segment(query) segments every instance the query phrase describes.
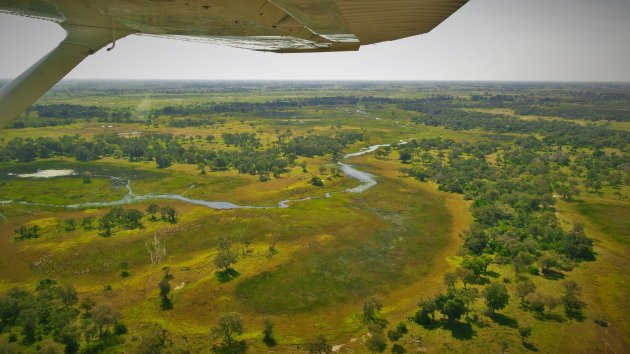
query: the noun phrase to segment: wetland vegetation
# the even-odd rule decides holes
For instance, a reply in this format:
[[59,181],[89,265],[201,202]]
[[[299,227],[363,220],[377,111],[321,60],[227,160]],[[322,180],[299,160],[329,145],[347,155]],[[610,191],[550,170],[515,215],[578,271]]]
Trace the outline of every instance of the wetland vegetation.
[[420,83],[180,82],[65,82],[57,86],[0,135],[0,351],[88,353],[332,352],[625,352],[630,345],[628,237],[630,233],[630,86],[622,84]]

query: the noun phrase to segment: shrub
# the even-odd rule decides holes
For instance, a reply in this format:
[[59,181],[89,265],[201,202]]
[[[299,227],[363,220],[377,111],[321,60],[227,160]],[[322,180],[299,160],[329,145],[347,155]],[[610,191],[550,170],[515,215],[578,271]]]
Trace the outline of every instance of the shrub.
[[117,336],[118,335],[126,334],[128,331],[127,327],[124,324],[120,323],[116,323],[114,327],[114,332]]
[[394,342],[399,340],[402,336],[403,335],[396,330],[389,330],[387,334],[388,337],[390,341]]
[[320,177],[313,177],[310,182],[313,186],[320,186],[318,187],[324,186],[324,184]]
[[406,353],[406,350],[402,345],[398,344],[394,344],[392,347],[391,352],[399,354]]

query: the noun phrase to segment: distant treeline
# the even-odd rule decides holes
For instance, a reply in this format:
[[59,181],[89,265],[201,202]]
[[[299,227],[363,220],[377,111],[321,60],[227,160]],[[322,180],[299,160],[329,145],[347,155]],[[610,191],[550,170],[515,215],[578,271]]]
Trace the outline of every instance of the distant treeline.
[[472,95],[471,100],[476,107],[499,108],[509,108],[519,115],[532,115],[573,119],[584,119],[594,121],[604,120],[617,121],[630,121],[630,94],[615,92],[599,92],[586,91],[582,92],[573,92],[558,96],[549,95],[543,96],[538,93],[527,95],[521,93],[517,95],[498,94]]
[[70,104],[49,104],[47,105],[37,105],[33,106],[27,110],[27,113],[33,112],[37,112],[38,116],[44,118],[70,118],[74,119],[79,118],[118,119],[131,118],[131,111],[127,108],[107,108],[99,106],[89,106]]
[[281,99],[264,102],[241,102],[219,103],[211,102],[182,106],[167,106],[155,111],[161,115],[169,115],[174,116],[227,113],[243,113],[260,112],[270,110],[281,110],[291,108],[314,106],[330,106],[353,105],[370,103],[387,104],[402,102],[400,100],[380,97],[366,96],[362,97],[348,96],[333,96],[331,97],[317,97],[286,99]]
[[615,130],[600,126],[583,126],[575,123],[559,120],[547,120],[541,119],[533,121],[523,120],[515,117],[477,112],[469,112],[440,105],[432,105],[415,103],[402,105],[404,108],[422,113],[418,116],[413,118],[414,122],[421,123],[431,126],[442,126],[455,130],[462,130],[479,129],[499,133],[532,134],[541,134],[548,143],[553,144],[580,147],[610,147],[623,148],[627,146],[630,141],[630,132]]
[[[167,106],[152,110],[151,114],[174,116],[227,113],[248,113],[260,111],[275,110],[306,106],[324,106],[355,105],[363,103],[398,103],[403,101],[393,99],[369,96],[363,97],[341,96],[319,97],[292,99],[281,99],[264,102],[233,102],[225,103],[207,102],[188,105]],[[96,118],[103,121],[114,121],[127,119],[132,117],[131,108],[108,108],[97,106],[87,106],[72,104],[49,104],[47,105],[35,105],[28,109],[26,113],[37,112],[38,116],[44,118]]]
[[328,106],[351,105],[374,103],[381,104],[403,102],[395,99],[372,97],[373,96],[361,97],[336,96],[332,97],[320,97],[293,99],[282,99],[265,102],[238,102],[222,103],[210,102],[198,103],[190,105],[168,106],[137,114],[129,107],[108,108],[97,106],[87,106],[72,104],[60,104],[38,105],[33,106],[27,110],[28,116],[35,111],[40,119],[29,117],[19,119],[9,125],[9,128],[37,127],[70,124],[79,119],[89,120],[94,119],[100,122],[125,123],[132,122],[155,122],[158,116],[187,117],[182,120],[171,120],[168,126],[177,127],[194,127],[215,124],[210,118],[198,119],[192,119],[187,116],[194,116],[227,113],[252,113],[279,112],[287,109],[308,106]]
[[109,112],[104,109],[104,108],[96,106],[88,106],[69,104],[51,104],[47,105],[37,105],[30,108],[27,112],[36,111],[40,117],[47,118],[84,118],[88,117],[101,118],[109,117]]
[[591,107],[584,105],[575,105],[577,106],[563,107],[535,106],[519,106],[513,107],[516,114],[523,115],[531,115],[566,118],[571,119],[587,119],[592,121],[605,120],[630,122],[630,109],[622,110],[614,108],[596,107]]
[[[41,127],[66,125],[75,123],[79,120],[90,120],[94,119],[100,122],[130,122],[134,121],[132,110],[124,107],[120,108],[107,108],[99,106],[88,106],[72,104],[49,104],[47,105],[35,105],[26,110],[26,116],[18,119],[9,124],[7,128]],[[37,117],[33,117],[33,113],[37,113]]]
[[205,116],[227,113],[256,113],[274,117],[274,112],[279,116],[286,117],[285,111],[305,107],[320,107],[394,104],[406,109],[435,110],[436,106],[440,110],[450,114],[458,113],[461,107],[509,108],[519,115],[533,115],[575,119],[623,121],[630,121],[630,95],[625,93],[607,92],[573,92],[563,95],[550,95],[546,96],[539,92],[535,92],[529,95],[524,91],[517,94],[472,94],[469,99],[445,94],[436,94],[426,97],[414,99],[406,99],[368,96],[333,96],[279,99],[263,102],[201,102],[188,105],[170,105],[145,112],[135,113],[132,108],[126,107],[109,108],[97,106],[88,106],[69,104],[34,105],[26,113],[37,112],[38,120],[31,118],[21,119],[13,123],[10,127],[21,128],[27,126],[61,125],[71,123],[73,119],[95,119],[101,122],[126,122],[139,121],[156,123],[158,116],[185,117],[185,119],[172,119],[168,125],[175,127],[192,127],[210,125],[214,123],[209,117],[191,119],[190,116]]

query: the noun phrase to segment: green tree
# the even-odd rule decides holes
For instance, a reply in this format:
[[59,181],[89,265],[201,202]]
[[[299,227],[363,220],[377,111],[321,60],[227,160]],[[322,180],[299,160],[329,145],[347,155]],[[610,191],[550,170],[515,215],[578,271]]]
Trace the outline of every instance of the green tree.
[[125,228],[130,229],[134,229],[143,228],[141,220],[144,215],[141,211],[134,209],[130,209],[125,211],[122,218],[122,222]]
[[160,209],[161,217],[162,221],[167,221],[171,223],[177,223],[177,213],[175,209],[171,206],[165,206]]
[[84,184],[88,184],[91,183],[91,173],[87,172],[85,172],[82,174],[83,182]]
[[455,289],[455,287],[458,277],[454,272],[446,272],[444,275],[444,282],[446,286],[450,289]]
[[391,352],[394,353],[399,354],[403,354],[407,352],[405,348],[401,345],[397,343],[396,343],[392,345],[392,347]]
[[433,299],[421,300],[419,301],[418,305],[421,309],[416,313],[415,320],[418,324],[426,324],[435,321],[435,313],[438,309],[438,305],[437,301],[434,297]]
[[494,282],[487,286],[484,290],[483,294],[485,298],[486,304],[491,314],[494,314],[496,310],[502,309],[506,307],[508,303],[509,299],[509,295],[507,289],[503,284]]
[[374,296],[370,296],[365,298],[363,306],[363,313],[365,321],[374,321],[377,317],[377,313],[382,307],[382,301],[378,297]]
[[465,289],[467,288],[467,284],[474,282],[476,280],[476,276],[474,272],[472,270],[465,268],[461,268],[461,267],[456,269],[455,274],[459,279],[462,283]]
[[321,179],[321,178],[314,176],[316,177],[312,177],[312,180],[311,178],[310,183],[314,186],[324,186],[324,182]]
[[98,227],[100,231],[101,229],[100,235],[104,237],[108,237],[112,235],[112,229],[115,227],[116,223],[114,217],[113,217],[109,213],[99,218],[99,223]]
[[403,321],[399,322],[396,328],[396,331],[403,335],[409,332],[406,325],[405,322],[401,322]]
[[263,329],[262,333],[263,337],[263,342],[268,346],[274,346],[276,345],[276,341],[274,337],[274,331],[273,333],[274,323],[270,319],[266,318],[263,321]]
[[391,147],[387,146],[385,146],[376,151],[375,156],[376,160],[377,159],[385,160],[389,158],[389,154],[390,155],[392,150]]
[[19,321],[22,325],[24,337],[23,339],[23,343],[28,345],[34,343],[36,339],[36,335],[38,315],[37,311],[35,309],[27,308],[19,312]]
[[76,230],[77,226],[77,224],[76,219],[72,218],[68,218],[63,221],[64,230],[67,232],[71,232]]
[[219,269],[223,269],[224,272],[230,272],[231,266],[237,262],[237,256],[232,252],[226,249],[221,249],[214,259],[214,265]]
[[310,339],[305,343],[305,347],[307,351],[311,354],[327,354],[332,352],[332,346],[328,343],[326,339],[322,334],[318,336]]
[[481,256],[466,256],[460,265],[464,268],[471,270],[477,278],[481,276],[486,270],[491,261],[489,258]]
[[87,216],[81,219],[81,226],[84,230],[89,231],[93,229],[94,219],[96,219],[92,216]]
[[84,162],[98,159],[98,157],[95,153],[91,151],[86,147],[82,145],[75,148],[74,155],[77,161],[81,161]]
[[581,287],[574,281],[565,281],[563,284],[564,290],[564,294],[561,299],[566,315],[571,318],[578,318],[582,316],[581,312],[585,306],[585,305],[578,296],[581,294]]
[[35,147],[32,143],[28,143],[20,146],[15,150],[14,154],[16,158],[19,162],[29,162],[35,160],[37,157],[37,152]]
[[379,353],[384,352],[387,346],[387,343],[385,338],[382,333],[376,332],[375,333],[371,333],[371,335],[366,342],[366,346],[371,353]]
[[534,293],[536,289],[536,287],[534,283],[530,280],[529,279],[525,279],[525,280],[517,282],[515,289],[517,296],[520,298],[521,304],[525,304],[525,298],[529,295]]
[[40,236],[40,232],[41,228],[37,225],[36,224],[29,227],[22,225],[17,229],[13,232],[17,234],[16,239],[18,240],[22,240],[34,238],[38,238]]
[[172,165],[172,157],[169,155],[165,154],[161,154],[161,155],[156,156],[156,163],[159,169],[160,168],[166,168]]
[[540,262],[542,272],[547,275],[552,273],[553,272],[555,268],[559,266],[559,264],[557,260],[554,256],[550,255],[546,255],[541,258],[539,262]]
[[399,149],[399,157],[400,161],[404,164],[408,164],[412,158],[412,154],[410,150],[406,149]]
[[154,331],[145,336],[143,336],[140,342],[138,347],[136,349],[136,353],[141,354],[155,354],[162,353],[162,349],[166,348],[166,343],[167,339],[165,330],[159,329],[161,330]]
[[532,332],[532,328],[530,326],[526,326],[524,327],[519,327],[518,329],[519,335],[521,338],[523,344],[527,343],[526,342],[526,339],[531,336]]
[[80,344],[81,334],[79,331],[79,329],[74,326],[65,326],[62,330],[57,341],[64,344],[64,353],[69,354],[77,353],[80,348]]
[[113,310],[111,306],[104,304],[99,304],[94,307],[91,311],[91,318],[93,323],[98,330],[99,337],[103,337],[109,330],[110,326],[114,326],[118,321],[120,316],[117,312]]
[[228,348],[232,348],[236,344],[235,337],[243,333],[244,329],[242,320],[240,314],[233,312],[220,314],[216,326],[210,331],[215,339],[222,339],[223,344]]
[[73,286],[69,284],[65,284],[56,288],[57,294],[64,306],[69,307],[77,304],[78,300],[77,292]]
[[465,288],[461,290],[460,289],[459,296],[463,301],[466,307],[466,315],[467,317],[472,306],[479,296],[479,292],[476,288],[470,287],[472,288]]
[[462,298],[458,296],[450,296],[444,303],[440,311],[447,317],[447,321],[452,324],[458,321],[467,310],[466,306]]
[[169,283],[167,278],[165,277],[159,282],[158,286],[160,291],[161,307],[164,310],[168,310],[172,309],[172,302],[170,298],[170,294],[171,288],[170,283]]
[[147,207],[146,211],[149,215],[150,213],[150,218],[152,221],[156,221],[157,219],[155,215],[159,212],[160,209],[158,205],[156,204],[151,204]]

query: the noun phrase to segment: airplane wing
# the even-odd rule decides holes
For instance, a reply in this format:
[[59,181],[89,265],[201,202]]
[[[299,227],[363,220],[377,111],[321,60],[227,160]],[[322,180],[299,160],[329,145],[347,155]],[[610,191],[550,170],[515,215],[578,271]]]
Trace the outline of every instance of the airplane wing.
[[55,21],[66,30],[67,36],[59,46],[23,74],[0,90],[0,129],[20,114],[86,57],[118,39],[132,34],[158,36],[180,39],[195,40],[254,50],[284,53],[340,51],[353,51],[364,45],[399,39],[429,32],[465,4],[469,0],[109,0],[0,0],[0,12]]

